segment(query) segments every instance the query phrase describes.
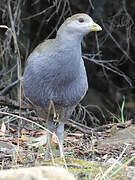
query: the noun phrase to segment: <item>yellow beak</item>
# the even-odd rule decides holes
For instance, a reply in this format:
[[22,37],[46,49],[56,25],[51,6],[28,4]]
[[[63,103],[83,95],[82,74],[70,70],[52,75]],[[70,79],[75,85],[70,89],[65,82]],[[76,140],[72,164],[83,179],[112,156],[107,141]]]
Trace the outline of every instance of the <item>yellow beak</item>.
[[93,22],[90,26],[90,30],[93,31],[102,31],[102,28],[97,24]]

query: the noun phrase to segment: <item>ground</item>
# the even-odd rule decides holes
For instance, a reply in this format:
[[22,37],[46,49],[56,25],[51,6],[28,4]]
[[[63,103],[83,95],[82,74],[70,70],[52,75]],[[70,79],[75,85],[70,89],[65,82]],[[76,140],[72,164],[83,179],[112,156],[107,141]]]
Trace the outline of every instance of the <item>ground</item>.
[[1,169],[5,169],[23,167],[29,167],[43,165],[56,165],[65,166],[79,179],[102,179],[104,175],[110,179],[131,179],[135,178],[135,173],[134,169],[135,163],[135,127],[132,123],[132,120],[129,120],[123,123],[116,123],[108,124],[100,126],[90,129],[85,124],[82,132],[78,122],[77,127],[72,120],[66,127],[64,143],[65,159],[61,159],[57,157],[58,149],[58,145],[56,136],[54,134],[52,139],[53,149],[53,160],[47,161],[44,160],[44,156],[46,144],[46,131],[45,129],[46,123],[44,120],[37,117],[35,112],[32,108],[28,109],[23,106],[21,112],[18,109],[16,104],[16,108],[10,106],[1,105],[0,112],[0,118],[2,122],[0,132],[0,163]]

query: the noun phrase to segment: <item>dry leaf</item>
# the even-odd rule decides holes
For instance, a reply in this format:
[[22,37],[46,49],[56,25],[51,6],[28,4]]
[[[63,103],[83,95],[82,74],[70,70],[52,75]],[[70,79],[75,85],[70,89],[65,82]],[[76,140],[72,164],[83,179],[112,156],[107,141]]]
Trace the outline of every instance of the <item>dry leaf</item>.
[[58,144],[58,139],[55,133],[53,133],[52,138],[52,143],[57,144]]
[[3,120],[0,131],[0,136],[4,136],[6,131],[6,127],[4,122]]
[[27,142],[28,141],[27,137],[23,134],[21,135],[21,139],[23,142]]

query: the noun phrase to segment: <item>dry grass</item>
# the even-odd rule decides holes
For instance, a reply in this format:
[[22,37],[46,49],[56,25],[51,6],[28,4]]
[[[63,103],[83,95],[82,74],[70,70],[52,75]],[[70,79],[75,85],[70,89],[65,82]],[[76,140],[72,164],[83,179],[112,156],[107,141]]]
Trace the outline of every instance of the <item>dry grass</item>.
[[[2,0],[0,7],[0,13],[1,17],[0,22],[0,92],[2,93],[3,89],[9,87],[10,91],[6,91],[4,95],[8,95],[19,102],[20,108],[23,99],[21,89],[21,79],[28,55],[37,44],[44,39],[46,39],[54,37],[61,23],[69,16],[77,12],[84,12],[89,13],[90,9],[94,10],[94,5],[92,1],[90,1],[82,7],[77,2],[75,8],[73,2],[69,0],[55,0],[43,2],[40,0],[34,1],[29,4],[27,0]],[[104,17],[99,19],[99,23],[103,28],[103,32],[98,35],[96,32],[90,41],[88,35],[88,40],[84,40],[83,45],[84,52],[83,58],[95,64],[95,74],[98,74],[99,68],[101,70],[105,80],[103,81],[108,81],[113,79],[117,74],[117,78],[122,79],[120,86],[126,89],[128,86],[133,87],[135,78],[132,67],[134,55],[133,50],[135,46],[135,36],[132,30],[134,23],[133,19],[134,13],[128,10],[129,5],[127,4],[125,0],[119,1],[110,1],[110,5],[109,12],[105,7],[101,7],[104,11]],[[81,105],[74,115],[75,120],[87,125],[86,118],[93,120],[92,124],[98,124],[99,121],[93,113],[89,111]],[[2,111],[6,111],[6,106],[1,108],[1,113],[19,119],[18,123],[20,128],[20,120],[27,121],[45,130],[46,128],[34,122],[32,122],[28,119],[21,116],[21,110],[19,115],[11,114]],[[114,164],[99,178],[104,179],[110,171],[116,165]],[[101,107],[95,106],[98,110],[103,118],[105,119],[104,112],[103,114]],[[118,86],[116,80],[113,80],[114,86]],[[18,87],[12,87],[17,84],[16,81],[20,82]],[[124,148],[118,160],[121,158],[125,150]],[[20,136],[18,127],[18,140]],[[131,4],[135,5],[133,0]],[[66,167],[65,158],[63,158]],[[29,7],[28,11],[27,5]],[[85,8],[87,6],[87,11]]]

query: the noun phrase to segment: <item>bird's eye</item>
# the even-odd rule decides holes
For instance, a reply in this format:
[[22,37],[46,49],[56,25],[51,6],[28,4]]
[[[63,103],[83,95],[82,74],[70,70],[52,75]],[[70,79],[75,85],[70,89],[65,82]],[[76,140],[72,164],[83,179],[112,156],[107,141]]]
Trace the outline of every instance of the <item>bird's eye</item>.
[[79,18],[78,20],[81,24],[82,22],[83,24],[84,20],[83,18]]

